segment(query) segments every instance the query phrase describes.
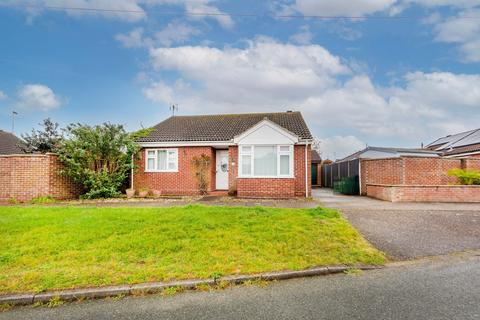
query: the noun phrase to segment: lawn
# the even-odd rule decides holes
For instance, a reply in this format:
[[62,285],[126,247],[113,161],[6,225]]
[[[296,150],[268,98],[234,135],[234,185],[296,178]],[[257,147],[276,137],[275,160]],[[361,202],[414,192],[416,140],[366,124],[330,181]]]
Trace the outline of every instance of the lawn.
[[336,211],[322,208],[310,209],[295,209],[191,206],[166,208],[113,208],[32,206],[28,207],[0,207],[0,294],[20,292],[38,292],[46,290],[85,287],[191,278],[205,278],[213,275],[244,274],[288,269],[294,270],[323,265],[346,264],[384,264],[384,256],[368,244],[356,230]]

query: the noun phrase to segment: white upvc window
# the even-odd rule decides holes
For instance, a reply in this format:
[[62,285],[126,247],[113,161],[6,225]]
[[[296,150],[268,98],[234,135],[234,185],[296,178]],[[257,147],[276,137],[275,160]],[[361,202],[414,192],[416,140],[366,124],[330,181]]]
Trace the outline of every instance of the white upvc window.
[[239,148],[239,177],[246,178],[293,178],[293,145],[241,145]]
[[146,153],[145,160],[146,158],[145,168],[145,172],[178,172],[178,149],[146,149]]

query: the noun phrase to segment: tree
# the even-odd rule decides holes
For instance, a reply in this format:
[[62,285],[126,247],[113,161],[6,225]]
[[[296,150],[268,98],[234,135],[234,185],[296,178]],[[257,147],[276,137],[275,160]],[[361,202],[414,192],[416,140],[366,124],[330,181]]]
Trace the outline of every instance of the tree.
[[31,134],[22,134],[22,138],[25,143],[20,146],[24,152],[29,153],[41,153],[56,152],[59,145],[62,139],[62,135],[59,131],[59,124],[53,121],[49,118],[43,120],[43,122],[38,124],[44,128],[42,130],[38,130],[32,129]]
[[83,185],[86,191],[85,198],[106,198],[120,196],[120,189],[133,166],[133,157],[139,149],[139,146],[135,143],[130,134],[126,132],[123,126],[107,123],[95,126],[91,126],[80,124],[71,124],[65,129],[68,139],[63,140],[58,149],[60,159],[65,166],[63,173],[71,177],[77,182]]

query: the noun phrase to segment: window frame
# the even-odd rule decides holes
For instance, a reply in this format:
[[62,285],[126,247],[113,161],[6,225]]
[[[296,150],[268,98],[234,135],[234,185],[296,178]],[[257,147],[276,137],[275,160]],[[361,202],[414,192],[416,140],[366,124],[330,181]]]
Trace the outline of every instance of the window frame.
[[[145,168],[144,172],[178,172],[178,167],[179,155],[178,148],[149,148],[145,150]],[[166,152],[166,169],[162,170],[158,170],[158,160],[159,156],[158,155],[160,151]],[[148,163],[149,159],[154,159],[154,169],[148,169]],[[174,163],[176,167],[173,169],[169,169],[169,164]],[[149,152],[153,151],[155,152],[155,156],[149,156]],[[170,157],[170,152],[174,152],[174,157]]]
[[[276,145],[275,143],[270,145],[239,145],[238,160],[238,178],[248,178],[253,179],[258,178],[262,179],[273,178],[279,179],[286,178],[294,178],[294,145],[284,144]],[[256,176],[254,173],[255,146],[271,146],[276,147],[277,166],[276,175],[268,175]],[[280,174],[281,166],[280,160],[282,155],[289,155],[289,175],[284,175]],[[243,156],[250,156],[250,174],[243,174]],[[290,149],[287,151],[281,151],[281,147],[287,147]],[[244,152],[243,147],[250,148],[250,151]]]

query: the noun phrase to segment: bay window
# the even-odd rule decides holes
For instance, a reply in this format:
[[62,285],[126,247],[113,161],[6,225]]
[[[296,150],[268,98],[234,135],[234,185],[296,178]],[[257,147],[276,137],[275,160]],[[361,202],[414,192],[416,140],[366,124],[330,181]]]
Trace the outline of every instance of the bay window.
[[146,149],[146,161],[145,172],[178,172],[178,149]]
[[265,178],[272,177],[293,177],[293,146],[289,145],[244,145],[239,147],[239,177],[261,177]]

